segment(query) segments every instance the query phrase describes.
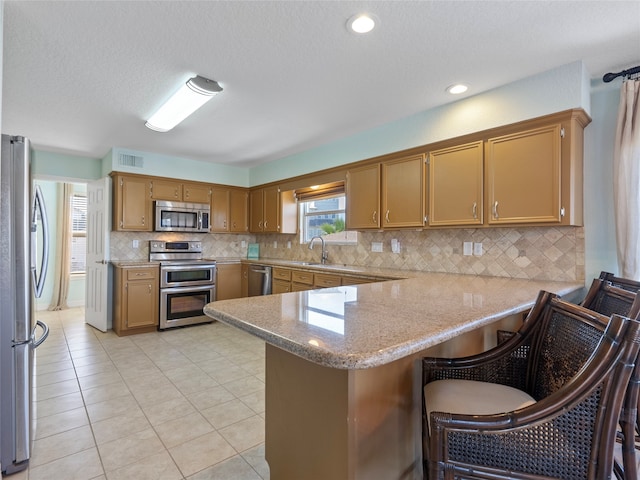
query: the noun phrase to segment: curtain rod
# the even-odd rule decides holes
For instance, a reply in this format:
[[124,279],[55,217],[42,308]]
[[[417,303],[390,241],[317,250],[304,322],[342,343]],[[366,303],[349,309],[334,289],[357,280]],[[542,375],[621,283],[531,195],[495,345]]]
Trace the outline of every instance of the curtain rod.
[[640,66],[637,66],[632,68],[620,71],[621,72],[613,73],[608,73],[603,76],[603,82],[607,83],[610,82],[616,78],[620,76],[629,76],[635,74],[640,73]]

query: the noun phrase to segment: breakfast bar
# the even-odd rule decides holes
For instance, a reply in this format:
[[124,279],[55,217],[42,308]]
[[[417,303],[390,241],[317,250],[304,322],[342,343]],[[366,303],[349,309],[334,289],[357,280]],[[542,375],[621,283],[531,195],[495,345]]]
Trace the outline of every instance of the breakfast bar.
[[422,479],[420,370],[417,362],[423,356],[458,356],[476,353],[495,345],[496,329],[518,329],[523,314],[532,306],[540,290],[550,291],[570,299],[581,290],[583,284],[441,273],[404,272],[408,278],[366,284],[212,302],[204,310],[209,317],[257,336],[266,342],[266,393],[265,454],[273,480]]

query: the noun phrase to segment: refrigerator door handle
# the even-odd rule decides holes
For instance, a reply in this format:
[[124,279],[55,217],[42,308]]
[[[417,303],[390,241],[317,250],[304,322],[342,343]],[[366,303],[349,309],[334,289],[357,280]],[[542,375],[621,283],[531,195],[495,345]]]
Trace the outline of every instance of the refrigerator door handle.
[[[35,185],[35,193],[33,201],[32,218],[32,236],[35,237],[37,229],[38,212],[42,222],[43,235],[43,248],[40,269],[40,275],[38,277],[35,265],[36,263],[36,255],[32,248],[32,273],[35,297],[40,298],[43,291],[47,272],[49,252],[49,235],[48,220],[42,192],[39,185]],[[31,246],[35,246],[35,238],[32,238]]]
[[43,333],[38,340],[35,340],[35,326],[32,335],[32,345],[34,349],[36,348],[45,341],[49,334],[49,328],[47,324],[37,319],[36,324],[36,325],[41,327],[43,329]]

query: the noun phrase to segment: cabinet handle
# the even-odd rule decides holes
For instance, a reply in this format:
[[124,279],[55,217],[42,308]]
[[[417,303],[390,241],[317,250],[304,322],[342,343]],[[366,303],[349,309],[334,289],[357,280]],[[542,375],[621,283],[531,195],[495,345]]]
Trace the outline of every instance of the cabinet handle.
[[377,213],[377,211],[373,211],[372,218],[372,223],[377,223],[376,217]]
[[186,198],[189,198],[189,192],[187,189],[185,193]]
[[498,201],[495,201],[493,207],[493,214],[495,219],[497,219],[499,218],[498,211]]
[[232,225],[232,226],[235,230],[237,226],[235,220]]
[[150,295],[152,290],[151,288],[151,284],[149,284],[148,287],[148,292]]
[[260,220],[258,225],[259,229],[262,229],[263,228],[263,224],[262,220]]
[[473,218],[476,219],[477,219],[477,202],[474,202],[473,205],[472,210]]
[[145,275],[147,274],[138,272],[134,274],[137,276],[147,276]]
[[142,225],[145,225],[145,217],[143,214],[142,219]]
[[389,214],[390,212],[391,211],[387,210],[385,215],[385,219],[388,224],[390,222],[389,218]]
[[267,224],[269,222],[265,220],[264,223],[264,229],[267,229]]
[[178,198],[178,190],[176,189],[174,193],[174,197],[177,198]]
[[227,227],[227,223],[226,219],[223,223],[223,228],[226,228]]

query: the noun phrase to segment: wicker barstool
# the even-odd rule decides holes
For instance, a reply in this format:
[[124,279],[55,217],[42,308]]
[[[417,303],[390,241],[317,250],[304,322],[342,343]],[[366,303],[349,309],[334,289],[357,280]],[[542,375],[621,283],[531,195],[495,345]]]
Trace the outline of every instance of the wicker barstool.
[[[611,273],[602,271],[598,280],[594,280],[590,289],[582,303],[586,307],[605,315],[618,314],[638,319],[640,315],[640,282],[616,276]],[[637,458],[640,451],[640,406],[640,362],[636,362],[636,367],[631,378],[620,418],[623,466],[615,463],[614,472],[618,480],[638,480],[638,463]]]
[[613,466],[613,454],[618,420],[631,374],[640,348],[640,322],[618,316],[609,318],[580,306],[565,302],[548,292],[540,292],[535,305],[516,334],[493,349],[475,356],[455,359],[423,358],[423,448],[428,479],[529,479],[550,478],[599,480],[610,477]]

